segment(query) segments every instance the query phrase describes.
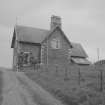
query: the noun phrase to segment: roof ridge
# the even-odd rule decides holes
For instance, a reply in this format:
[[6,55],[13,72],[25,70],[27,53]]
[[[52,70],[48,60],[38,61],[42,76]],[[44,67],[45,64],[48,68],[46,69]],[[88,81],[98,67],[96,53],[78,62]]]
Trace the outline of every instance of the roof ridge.
[[15,27],[19,27],[26,28],[36,29],[44,31],[51,31],[49,30],[40,28],[29,26],[19,25],[15,25]]

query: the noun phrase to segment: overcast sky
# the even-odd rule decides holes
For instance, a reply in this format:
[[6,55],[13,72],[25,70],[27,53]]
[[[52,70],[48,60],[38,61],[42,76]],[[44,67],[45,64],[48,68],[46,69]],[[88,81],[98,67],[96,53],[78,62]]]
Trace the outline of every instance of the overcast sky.
[[74,42],[81,43],[89,57],[89,61],[90,59],[94,63],[97,59],[97,48],[100,48],[100,59],[105,59],[105,0],[0,0],[0,66],[9,67],[11,67],[12,63],[13,50],[10,48],[11,44],[11,41],[13,33],[13,28],[16,23],[16,16],[17,18],[17,24],[47,29],[51,28],[50,27],[50,19],[51,15],[56,15],[61,16],[62,20],[62,28],[65,33],[69,39],[70,41]]

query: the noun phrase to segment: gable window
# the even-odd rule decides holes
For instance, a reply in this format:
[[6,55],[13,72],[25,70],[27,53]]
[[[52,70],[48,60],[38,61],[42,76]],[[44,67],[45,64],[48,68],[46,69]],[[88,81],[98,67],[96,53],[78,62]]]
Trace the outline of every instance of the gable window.
[[51,43],[51,47],[54,49],[60,49],[61,47],[60,39],[56,38],[54,39],[52,39]]

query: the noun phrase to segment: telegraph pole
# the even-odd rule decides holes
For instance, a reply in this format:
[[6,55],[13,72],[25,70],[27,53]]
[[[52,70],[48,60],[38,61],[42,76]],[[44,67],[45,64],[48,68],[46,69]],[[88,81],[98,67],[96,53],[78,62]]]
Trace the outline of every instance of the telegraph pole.
[[18,17],[16,17],[16,26],[18,23]]
[[[99,67],[100,77],[99,80],[100,78],[100,91],[103,92],[103,72],[102,68],[100,68],[101,67],[103,66],[99,63]],[[100,59],[100,50],[101,49],[97,48],[97,53],[98,63]]]
[[100,73],[100,91],[103,92],[103,70],[101,68]]
[[48,37],[47,39],[47,66],[48,64]]
[[18,25],[18,17],[17,15],[15,25]]
[[97,56],[99,62],[100,56],[100,50],[101,49],[97,48]]
[[47,62],[46,60],[47,66],[46,70],[48,73],[48,35],[47,38],[47,42],[46,46],[47,56],[46,55],[47,59],[46,57]]

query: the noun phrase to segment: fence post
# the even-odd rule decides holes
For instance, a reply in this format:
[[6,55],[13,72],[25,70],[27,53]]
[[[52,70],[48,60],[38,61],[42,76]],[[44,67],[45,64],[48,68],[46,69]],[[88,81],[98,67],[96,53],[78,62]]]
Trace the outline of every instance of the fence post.
[[100,91],[103,92],[103,70],[100,70]]
[[58,65],[55,65],[55,68],[56,76],[58,76]]
[[81,80],[81,75],[80,68],[78,68],[78,84],[80,87],[81,82],[80,84]]
[[69,80],[67,67],[65,69],[65,74],[64,81],[65,81]]

